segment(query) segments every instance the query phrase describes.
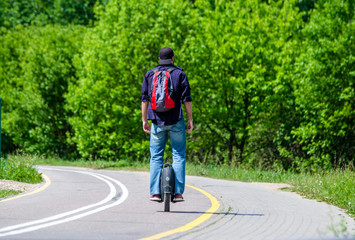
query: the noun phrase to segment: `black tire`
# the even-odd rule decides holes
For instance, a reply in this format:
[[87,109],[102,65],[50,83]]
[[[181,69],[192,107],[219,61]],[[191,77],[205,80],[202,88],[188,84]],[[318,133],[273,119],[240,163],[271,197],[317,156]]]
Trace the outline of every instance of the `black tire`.
[[170,195],[172,194],[168,193],[164,193],[164,212],[169,212],[170,210],[170,197],[171,199]]

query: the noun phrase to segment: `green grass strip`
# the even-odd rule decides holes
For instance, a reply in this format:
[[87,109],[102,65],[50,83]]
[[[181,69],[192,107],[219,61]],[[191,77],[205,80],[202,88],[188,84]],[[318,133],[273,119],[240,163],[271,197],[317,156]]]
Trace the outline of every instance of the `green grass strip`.
[[4,190],[0,190],[0,199],[3,198],[9,197],[17,194],[21,193],[21,191],[11,190],[12,189],[8,189]]

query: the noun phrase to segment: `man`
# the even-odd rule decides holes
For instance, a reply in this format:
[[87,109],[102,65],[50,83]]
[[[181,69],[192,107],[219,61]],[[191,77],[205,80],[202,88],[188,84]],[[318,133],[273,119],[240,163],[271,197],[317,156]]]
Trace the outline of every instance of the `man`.
[[[168,135],[170,137],[173,157],[173,167],[175,174],[175,181],[174,202],[183,201],[183,194],[185,186],[186,140],[184,116],[182,110],[182,104],[184,105],[188,119],[186,132],[192,132],[193,128],[192,107],[192,99],[190,95],[190,86],[187,78],[182,69],[174,64],[174,53],[172,49],[168,47],[163,47],[159,53],[159,65],[155,68],[147,72],[144,78],[142,85],[141,105],[142,111],[143,130],[150,135],[150,152],[151,156],[150,163],[150,200],[155,201],[161,201],[160,186],[160,175],[163,165],[163,160],[165,147]],[[164,112],[160,112],[152,109],[150,102],[152,97],[152,90],[153,80],[160,71],[169,71],[170,78],[174,89],[175,107]],[[151,127],[148,120],[153,122]]]

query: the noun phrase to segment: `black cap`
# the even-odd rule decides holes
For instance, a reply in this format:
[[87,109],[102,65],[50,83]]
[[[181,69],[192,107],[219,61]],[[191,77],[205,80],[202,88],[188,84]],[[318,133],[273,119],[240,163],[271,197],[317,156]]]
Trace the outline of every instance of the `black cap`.
[[160,56],[159,63],[161,65],[168,65],[173,63],[172,60],[173,55],[174,57],[174,53],[172,49],[168,47],[165,47],[161,49],[159,53],[159,58]]

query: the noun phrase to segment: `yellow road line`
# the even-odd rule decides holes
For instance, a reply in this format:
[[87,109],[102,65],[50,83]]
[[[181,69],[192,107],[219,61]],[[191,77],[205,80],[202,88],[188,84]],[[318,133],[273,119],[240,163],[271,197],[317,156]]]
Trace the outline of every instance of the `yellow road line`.
[[16,196],[11,198],[7,198],[2,200],[0,200],[0,202],[3,202],[12,200],[20,198],[27,196],[29,196],[40,192],[44,190],[48,187],[50,186],[51,182],[51,181],[48,176],[47,176],[43,174],[42,175],[43,179],[44,177],[45,183],[45,184],[39,188],[35,190],[28,193],[22,194]]
[[201,224],[210,218],[218,209],[220,205],[219,204],[217,200],[217,199],[207,192],[199,188],[188,185],[185,185],[200,192],[209,198],[211,203],[211,207],[203,214],[199,217],[193,221],[183,226],[161,233],[145,238],[139,239],[142,240],[147,240],[160,239],[176,233],[183,232],[187,231]]

